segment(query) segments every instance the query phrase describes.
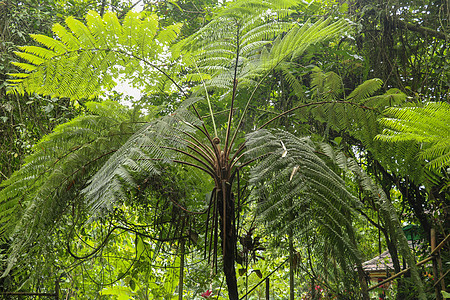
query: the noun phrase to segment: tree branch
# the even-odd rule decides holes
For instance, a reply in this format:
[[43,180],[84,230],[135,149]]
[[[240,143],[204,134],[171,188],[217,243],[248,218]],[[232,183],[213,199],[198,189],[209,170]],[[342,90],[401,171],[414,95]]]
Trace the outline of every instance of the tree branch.
[[429,36],[444,40],[449,40],[450,36],[446,34],[443,32],[437,31],[433,29],[415,24],[412,24],[402,20],[397,19],[393,22],[397,28],[406,29],[408,30],[417,32],[421,34],[426,37]]

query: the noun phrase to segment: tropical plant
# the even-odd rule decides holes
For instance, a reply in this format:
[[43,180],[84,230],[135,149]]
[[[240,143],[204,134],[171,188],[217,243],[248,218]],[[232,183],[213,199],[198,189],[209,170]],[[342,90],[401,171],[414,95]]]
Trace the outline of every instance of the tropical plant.
[[[296,58],[310,45],[338,35],[348,27],[344,21],[320,20],[301,25],[283,21],[298,2],[285,2],[239,1],[229,5],[201,30],[178,45],[176,50],[185,57],[185,81],[199,81],[199,87],[189,91],[178,81],[181,63],[168,61],[170,44],[176,37],[181,25],[174,25],[159,30],[156,16],[152,15],[142,18],[138,13],[129,12],[121,25],[113,13],[107,13],[102,17],[92,12],[86,16],[87,26],[72,18],[65,20],[70,31],[57,24],[53,29],[57,39],[36,34],[33,38],[46,47],[23,47],[18,55],[29,63],[14,63],[26,72],[13,74],[11,92],[20,94],[34,92],[46,95],[75,99],[92,98],[111,88],[117,75],[122,74],[141,86],[144,92],[163,91],[178,93],[180,103],[172,114],[138,126],[122,126],[123,133],[116,137],[128,137],[111,149],[106,142],[117,138],[91,134],[99,128],[94,123],[104,119],[90,117],[67,124],[41,142],[22,169],[3,185],[0,202],[16,211],[19,201],[27,207],[18,214],[18,220],[7,272],[11,269],[26,246],[39,240],[40,233],[46,232],[70,204],[85,206],[89,214],[97,215],[111,210],[128,196],[128,189],[136,189],[163,174],[164,166],[169,163],[193,167],[210,176],[214,184],[208,202],[187,202],[182,199],[172,200],[175,208],[189,215],[206,214],[205,245],[209,250],[213,265],[217,266],[217,258],[221,245],[224,271],[230,299],[239,299],[234,264],[237,235],[235,218],[241,208],[240,198],[235,196],[232,185],[239,177],[239,170],[251,162],[242,162],[245,145],[239,135],[248,108],[265,78],[284,61]],[[219,91],[226,108],[227,120],[217,127],[209,94],[211,90]],[[204,100],[210,113],[211,124],[207,123],[196,108]],[[14,219],[8,213],[1,221],[11,226]],[[35,218],[37,210],[43,219]],[[173,222],[175,226],[185,226],[178,222]],[[234,115],[240,115],[236,123]]]

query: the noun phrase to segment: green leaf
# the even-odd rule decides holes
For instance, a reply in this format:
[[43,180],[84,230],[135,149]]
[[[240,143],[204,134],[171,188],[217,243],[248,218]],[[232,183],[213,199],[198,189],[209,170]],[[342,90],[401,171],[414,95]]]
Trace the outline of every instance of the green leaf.
[[129,283],[131,289],[134,291],[136,287],[136,284],[134,280],[132,278]]
[[132,295],[132,293],[128,287],[116,286],[112,287],[109,287],[105,288],[98,293],[101,295],[113,295],[117,296],[117,300],[129,300]]
[[136,248],[137,250],[137,256],[138,258],[141,257],[145,250],[145,246],[143,241],[141,237],[139,235],[137,238]]

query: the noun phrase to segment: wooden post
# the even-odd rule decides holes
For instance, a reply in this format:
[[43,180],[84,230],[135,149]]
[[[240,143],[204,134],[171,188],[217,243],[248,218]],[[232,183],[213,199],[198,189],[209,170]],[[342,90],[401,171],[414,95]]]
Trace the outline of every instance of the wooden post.
[[270,298],[270,280],[268,276],[266,279],[266,291],[265,296],[266,294],[266,300],[269,300]]
[[[444,280],[445,274],[443,274],[443,269],[444,271],[442,264],[442,260],[440,254],[440,250],[437,251],[437,256],[436,256],[439,272],[439,277],[438,281],[439,281],[441,285],[441,289],[442,291],[446,291],[445,281]],[[438,282],[434,283],[437,284]],[[447,272],[448,274],[448,271]]]

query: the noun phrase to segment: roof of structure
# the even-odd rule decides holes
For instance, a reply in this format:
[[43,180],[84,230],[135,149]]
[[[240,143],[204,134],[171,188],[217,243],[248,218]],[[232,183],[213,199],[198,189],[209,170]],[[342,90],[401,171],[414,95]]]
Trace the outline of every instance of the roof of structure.
[[369,272],[387,270],[393,270],[393,264],[392,259],[389,253],[389,251],[385,251],[379,255],[363,263],[362,264],[364,270]]

